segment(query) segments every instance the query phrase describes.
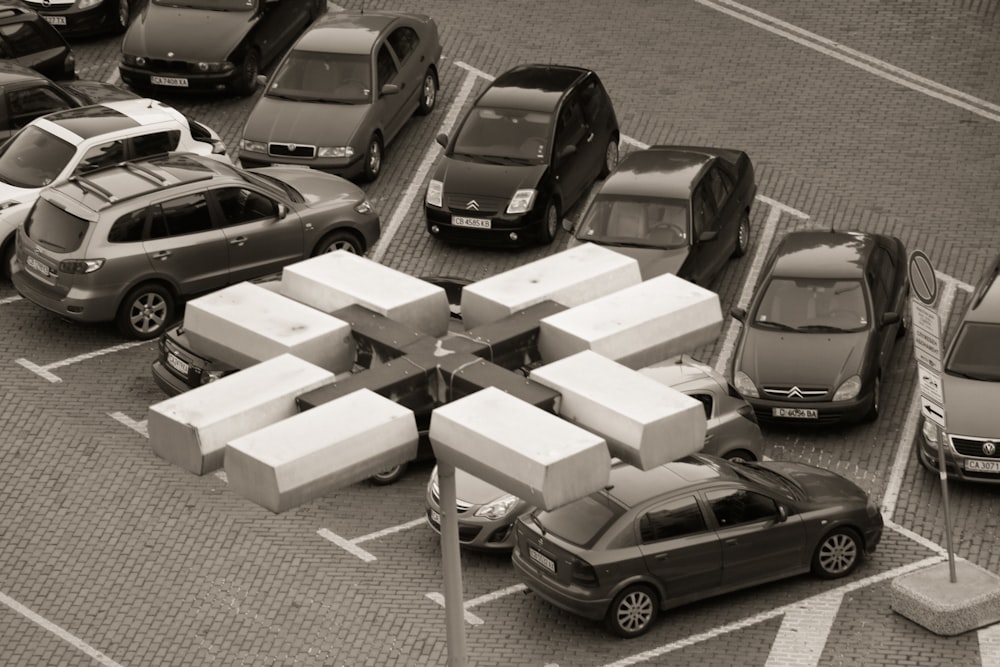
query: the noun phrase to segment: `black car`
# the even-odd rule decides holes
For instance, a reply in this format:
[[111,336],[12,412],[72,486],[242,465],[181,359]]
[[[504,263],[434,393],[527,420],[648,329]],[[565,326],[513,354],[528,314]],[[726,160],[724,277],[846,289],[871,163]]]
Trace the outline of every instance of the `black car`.
[[654,146],[647,149],[629,153],[606,180],[587,209],[575,234],[574,242],[590,242],[602,245],[638,260],[643,281],[668,272],[692,282],[704,286],[710,284],[729,258],[743,256],[749,246],[750,230],[749,214],[757,191],[753,165],[747,154],[741,150],[688,146]]
[[532,242],[550,243],[558,231],[562,215],[584,195],[596,179],[606,177],[618,164],[619,126],[610,98],[596,73],[585,68],[550,65],[521,65],[500,75],[477,99],[451,139],[442,133],[436,139],[446,150],[429,183],[425,198],[426,226],[431,235],[447,240],[480,245],[520,246]]
[[85,36],[109,33],[119,34],[125,31],[129,24],[132,14],[132,7],[137,4],[136,0],[23,0],[26,4],[34,9],[63,35],[68,37]]
[[52,79],[75,79],[75,56],[63,37],[39,14],[21,3],[0,3],[0,59],[31,68]]
[[279,59],[304,30],[326,10],[326,0],[149,0],[147,5],[129,27],[123,39],[119,69],[122,80],[131,87],[141,90],[174,90],[226,91],[247,96],[255,90],[259,71]]
[[891,361],[895,340],[904,334],[908,292],[907,255],[901,240],[891,236],[853,231],[810,230],[791,232],[775,247],[764,266],[760,283],[748,311],[735,307],[731,314],[744,325],[734,355],[732,383],[754,408],[759,419],[801,423],[824,423],[875,419],[879,413],[883,374]]

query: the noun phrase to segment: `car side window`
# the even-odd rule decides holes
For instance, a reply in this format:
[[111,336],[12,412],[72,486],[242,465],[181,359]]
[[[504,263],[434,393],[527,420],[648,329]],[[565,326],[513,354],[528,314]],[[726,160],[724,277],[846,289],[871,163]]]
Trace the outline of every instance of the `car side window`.
[[391,82],[396,75],[398,70],[392,55],[387,47],[384,43],[379,49],[377,57],[377,62],[378,90],[381,90],[382,86]]
[[707,184],[703,181],[695,190],[692,197],[692,213],[693,235],[696,242],[702,233],[711,230],[715,216],[714,204],[708,191]]
[[212,228],[212,224],[207,201],[203,192],[177,198],[153,207],[149,236],[153,239],[170,237],[206,231]]
[[168,130],[170,131],[157,132],[131,138],[133,158],[143,158],[166,153],[176,150],[180,141],[180,130]]
[[401,64],[409,57],[416,50],[419,43],[419,37],[415,30],[407,26],[403,26],[394,30],[387,39]]
[[583,138],[586,132],[578,105],[575,100],[571,99],[566,101],[559,113],[556,132],[556,146],[559,151],[568,146],[576,146]]
[[580,105],[583,114],[584,120],[587,124],[593,123],[600,117],[602,109],[605,104],[605,94],[599,83],[594,77],[590,77],[580,89],[579,93]]
[[643,543],[650,543],[697,533],[707,530],[702,512],[694,496],[689,496],[679,499],[675,499],[658,506],[644,514],[640,519],[640,536]]
[[138,242],[142,241],[144,228],[148,210],[146,207],[129,213],[116,220],[109,231],[108,240],[111,243],[123,243]]
[[213,195],[218,203],[223,214],[223,226],[229,226],[266,219],[273,219],[278,217],[278,206],[274,201],[265,196],[246,188],[230,187],[214,190]]
[[706,497],[720,527],[724,528],[769,519],[777,519],[779,515],[777,505],[774,500],[764,495],[743,489],[736,488],[706,492]]
[[22,127],[36,117],[56,111],[70,108],[69,103],[50,88],[43,86],[33,87],[10,91],[7,96],[12,123],[12,127],[17,128]]
[[713,410],[714,398],[712,394],[708,393],[693,393],[688,395],[702,403],[703,407],[704,407],[706,419],[711,419]]
[[117,140],[94,146],[86,151],[80,161],[76,170],[79,173],[84,173],[96,169],[120,163],[125,159],[124,140]]
[[732,184],[727,174],[716,164],[712,167],[707,175],[707,182],[714,201],[716,205],[717,210],[721,210],[732,190]]

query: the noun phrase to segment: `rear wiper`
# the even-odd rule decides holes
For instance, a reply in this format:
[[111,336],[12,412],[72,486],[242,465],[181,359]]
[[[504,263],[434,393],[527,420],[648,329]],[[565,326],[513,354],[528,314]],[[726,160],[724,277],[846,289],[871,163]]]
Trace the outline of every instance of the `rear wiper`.
[[543,536],[546,535],[546,530],[537,517],[537,509],[532,511],[528,515],[532,521],[538,528]]

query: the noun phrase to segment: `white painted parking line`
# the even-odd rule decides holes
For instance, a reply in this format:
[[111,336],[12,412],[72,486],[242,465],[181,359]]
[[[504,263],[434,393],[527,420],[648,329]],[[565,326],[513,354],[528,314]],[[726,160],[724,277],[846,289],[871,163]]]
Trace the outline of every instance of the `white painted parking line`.
[[[464,616],[467,623],[475,626],[484,624],[484,621],[479,617],[472,613],[466,608],[464,612]],[[443,608],[446,606],[444,598],[442,594],[435,592],[425,593],[426,597],[438,604]]]
[[774,17],[731,0],[696,0],[699,4],[765,30],[879,77],[994,121],[1000,122],[1000,106],[949,87],[890,64],[821,36],[780,20]]
[[108,415],[117,421],[142,435],[144,437],[148,439],[148,424],[147,420],[134,420],[123,413],[115,411],[117,412],[108,413]]
[[[514,593],[525,592],[528,588],[523,584],[516,584],[463,602],[464,614],[467,623],[471,625],[482,625],[484,622],[481,618],[470,612],[469,610],[486,603],[491,602]],[[445,608],[445,601],[443,595],[437,592],[430,592],[425,594],[426,597]]]
[[77,637],[39,615],[0,591],[0,602],[25,618],[48,631],[105,667],[122,667],[120,664]]
[[837,617],[843,596],[838,590],[828,595],[821,596],[803,604],[791,605],[785,613],[779,630],[772,643],[766,667],[788,667],[794,665],[806,666],[818,664],[830,632]]
[[377,560],[374,555],[356,545],[369,541],[414,528],[426,522],[422,517],[402,524],[371,533],[354,539],[347,539],[325,528],[319,529],[317,534],[347,551],[365,562],[371,562]]
[[19,294],[14,296],[8,297],[0,299],[0,305],[4,305],[18,301],[24,299]]
[[978,630],[978,637],[980,653],[980,662],[983,667],[994,667],[1000,664],[1000,623]]
[[52,369],[59,368],[138,346],[149,343],[149,341],[135,341],[94,351],[45,365],[38,365],[24,358],[15,359],[15,362],[27,369],[37,374],[52,383],[62,382],[61,378],[50,372]]

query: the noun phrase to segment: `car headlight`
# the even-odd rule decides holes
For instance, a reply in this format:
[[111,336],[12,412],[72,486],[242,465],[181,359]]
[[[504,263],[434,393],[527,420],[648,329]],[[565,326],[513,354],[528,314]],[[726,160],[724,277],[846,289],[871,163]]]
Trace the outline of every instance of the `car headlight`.
[[317,154],[319,157],[334,158],[351,158],[356,154],[352,146],[335,146],[333,147],[318,147]]
[[934,447],[938,447],[941,437],[941,430],[938,425],[930,420],[926,418],[922,420],[922,434],[926,443]]
[[211,73],[215,73],[227,71],[233,69],[233,64],[227,61],[220,62],[204,61],[196,62],[196,67],[199,72]]
[[138,56],[124,53],[122,55],[122,62],[126,65],[140,67],[146,67],[146,58],[142,56]]
[[427,205],[438,207],[442,207],[443,195],[443,182],[441,181],[433,179],[429,181],[425,199]]
[[354,206],[354,210],[359,213],[364,214],[368,214],[373,212],[373,207],[369,201],[365,199]]
[[509,495],[505,495],[487,504],[482,506],[475,512],[475,516],[495,520],[504,517],[517,502],[518,500],[515,496]]
[[760,396],[755,385],[748,375],[742,371],[736,371],[733,380],[733,384],[737,391],[744,397],[749,397],[756,398]]
[[77,6],[79,10],[87,9],[102,4],[103,0],[80,0]]
[[244,138],[240,142],[240,149],[250,152],[267,153],[267,146],[265,142],[249,140]]
[[537,191],[534,189],[519,189],[514,194],[507,208],[506,213],[511,214],[521,214],[530,210],[533,205]]
[[845,380],[837,389],[833,396],[833,401],[837,401],[850,400],[856,398],[861,389],[861,377],[854,375]]

